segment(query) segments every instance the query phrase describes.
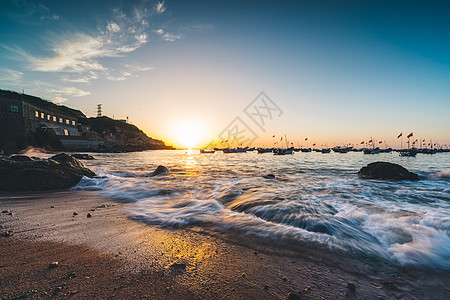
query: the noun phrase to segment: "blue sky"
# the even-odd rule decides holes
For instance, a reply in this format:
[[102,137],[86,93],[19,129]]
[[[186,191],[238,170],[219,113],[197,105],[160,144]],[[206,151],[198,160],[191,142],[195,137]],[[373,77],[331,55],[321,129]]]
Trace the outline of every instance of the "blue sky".
[[[256,143],[270,145],[272,135],[287,134],[290,140],[302,144],[305,137],[318,144],[358,143],[373,138],[397,147],[397,133],[414,131],[416,138],[438,141],[442,144],[450,144],[450,17],[450,3],[443,1],[142,1],[7,1],[0,3],[0,88],[21,91],[80,109],[90,116],[95,115],[96,105],[102,102],[105,114],[119,118],[129,116],[131,121],[151,136],[182,146],[183,136],[199,142],[207,142],[217,137],[235,117],[240,117],[258,136]],[[256,126],[244,112],[245,108],[263,90],[283,111],[281,116],[267,121],[264,131]]]

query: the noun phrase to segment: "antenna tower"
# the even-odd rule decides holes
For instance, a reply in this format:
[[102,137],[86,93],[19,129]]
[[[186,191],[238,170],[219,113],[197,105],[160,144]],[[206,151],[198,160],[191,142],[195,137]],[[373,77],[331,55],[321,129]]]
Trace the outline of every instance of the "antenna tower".
[[98,104],[97,107],[97,117],[102,117],[102,104]]

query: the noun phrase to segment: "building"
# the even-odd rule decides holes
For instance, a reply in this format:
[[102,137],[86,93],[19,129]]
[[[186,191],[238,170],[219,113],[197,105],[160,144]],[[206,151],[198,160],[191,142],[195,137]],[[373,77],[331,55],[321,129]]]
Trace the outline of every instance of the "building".
[[20,149],[29,144],[33,144],[32,140],[38,133],[42,133],[56,135],[59,139],[64,138],[76,137],[81,138],[85,133],[89,131],[89,127],[83,124],[82,120],[87,118],[81,111],[72,109],[65,106],[57,105],[51,102],[43,100],[37,97],[18,93],[10,91],[0,90],[0,151],[12,152]]

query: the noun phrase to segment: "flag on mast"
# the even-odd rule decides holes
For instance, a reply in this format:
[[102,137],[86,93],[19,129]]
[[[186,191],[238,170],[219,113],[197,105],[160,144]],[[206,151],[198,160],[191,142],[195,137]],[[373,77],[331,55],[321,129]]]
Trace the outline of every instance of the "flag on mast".
[[407,134],[407,138],[409,138],[413,136],[413,132],[411,132],[408,136]]
[[396,137],[398,138],[402,137],[402,133],[401,133]]

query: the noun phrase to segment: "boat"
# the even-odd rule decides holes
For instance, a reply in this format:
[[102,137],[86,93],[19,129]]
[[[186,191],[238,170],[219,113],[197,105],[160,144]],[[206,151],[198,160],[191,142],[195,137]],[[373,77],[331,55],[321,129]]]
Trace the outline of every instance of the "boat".
[[301,148],[300,151],[303,152],[311,152],[311,148]]
[[350,148],[346,146],[335,146],[337,147],[333,147],[332,150],[337,153],[346,153],[348,152]]
[[274,155],[282,155],[293,154],[294,152],[295,151],[291,148],[287,149],[274,149],[273,151]]
[[205,154],[211,154],[215,153],[215,150],[213,149],[200,149],[200,153]]
[[256,149],[259,154],[272,152],[274,150],[271,148],[258,148]]
[[373,148],[375,149],[367,149],[363,150],[363,153],[366,154],[379,154],[380,152],[381,151],[377,148]]
[[224,154],[225,153],[242,153],[247,152],[247,148],[243,148],[237,147],[239,148],[225,148],[222,150]]
[[332,152],[331,151],[331,149],[329,148],[323,148],[318,151],[319,152],[320,152],[324,154]]
[[412,150],[403,150],[399,152],[400,156],[411,157],[415,157],[417,153],[416,151]]
[[274,155],[281,155],[292,154],[294,153],[294,149],[293,147],[287,148],[289,147],[289,143],[285,134],[285,138],[286,148],[278,148],[273,150]]

